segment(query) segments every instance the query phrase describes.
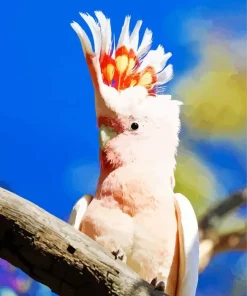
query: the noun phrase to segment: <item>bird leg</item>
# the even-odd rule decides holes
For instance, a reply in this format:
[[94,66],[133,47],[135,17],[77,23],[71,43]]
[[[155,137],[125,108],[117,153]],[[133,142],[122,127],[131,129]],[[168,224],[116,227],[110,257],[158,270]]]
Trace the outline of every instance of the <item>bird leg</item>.
[[[165,283],[162,281],[158,282],[157,277],[155,277],[151,282],[150,284],[155,287],[154,290],[161,291],[161,292],[165,292]],[[163,296],[168,296],[168,295],[164,293]]]
[[118,259],[124,262],[126,261],[125,255],[123,251],[121,250],[123,249],[119,249],[116,251],[112,251],[112,254],[115,258],[116,261]]

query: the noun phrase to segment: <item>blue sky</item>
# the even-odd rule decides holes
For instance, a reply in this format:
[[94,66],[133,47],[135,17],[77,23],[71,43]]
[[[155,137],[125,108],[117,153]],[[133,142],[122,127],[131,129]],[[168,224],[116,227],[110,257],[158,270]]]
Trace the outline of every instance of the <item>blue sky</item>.
[[[94,10],[102,10],[111,20],[114,31],[118,37],[125,15],[132,15],[132,27],[139,18],[144,21],[142,31],[147,27],[153,31],[154,47],[160,44],[164,45],[165,50],[174,53],[171,61],[174,66],[175,77],[168,87],[169,92],[177,79],[197,63],[198,57],[193,53],[199,42],[190,36],[186,23],[189,19],[202,19],[210,26],[224,25],[235,36],[244,32],[243,22],[227,22],[228,18],[239,14],[245,7],[244,1],[181,1],[108,1],[68,1],[49,0],[36,1],[2,1],[0,5],[0,30],[1,34],[0,65],[0,185],[4,186],[39,205],[60,218],[66,218],[73,204],[81,194],[94,191],[98,173],[98,139],[94,107],[93,90],[78,38],[70,26],[72,20],[84,24],[78,12],[87,12],[92,14]],[[197,148],[203,157],[213,162],[217,173],[221,166],[228,166],[239,173],[239,179],[225,191],[230,191],[245,185],[245,171],[239,163],[243,160],[243,155],[236,155],[234,147],[221,153],[224,142],[214,145],[202,141]]]
[[[1,79],[0,98],[1,102],[0,115],[0,122],[1,134],[4,139],[0,149],[0,180],[9,184],[13,190],[37,202],[42,206],[58,215],[63,215],[67,212],[62,205],[68,198],[74,200],[79,193],[63,189],[64,178],[71,165],[82,162],[98,162],[97,132],[95,122],[93,91],[90,78],[87,70],[78,39],[69,24],[74,20],[83,23],[79,15],[79,11],[92,13],[96,9],[101,10],[112,19],[112,24],[117,36],[121,28],[125,14],[131,14],[133,21],[132,25],[139,19],[144,19],[143,30],[147,27],[154,32],[154,45],[163,44],[166,50],[173,53],[172,61],[177,78],[196,63],[197,57],[193,55],[192,48],[198,46],[195,40],[185,42],[184,31],[186,21],[191,18],[211,19],[213,15],[220,15],[238,13],[244,6],[244,1],[155,1],[154,5],[146,4],[142,1],[125,1],[121,2],[109,1],[105,4],[100,1],[52,1],[3,1],[0,6],[1,16],[1,35],[2,45],[0,51]],[[53,207],[53,202],[61,207],[61,211]],[[168,89],[176,82],[176,75]],[[85,189],[82,184],[81,190]]]

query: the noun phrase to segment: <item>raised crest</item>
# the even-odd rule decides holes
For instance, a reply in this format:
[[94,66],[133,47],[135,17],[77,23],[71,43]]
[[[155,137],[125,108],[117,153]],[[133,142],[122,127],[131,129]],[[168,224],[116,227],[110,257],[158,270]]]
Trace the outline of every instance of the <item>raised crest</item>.
[[82,29],[78,23],[74,22],[71,25],[78,35],[80,39],[85,56],[97,55],[99,61],[103,83],[120,91],[135,86],[142,86],[146,88],[150,96],[155,96],[164,93],[164,84],[171,80],[173,75],[173,69],[171,64],[166,66],[168,60],[172,55],[170,52],[166,53],[160,44],[156,50],[151,50],[152,38],[152,32],[148,29],[145,30],[142,40],[139,45],[140,31],[142,20],[137,22],[132,33],[129,32],[130,16],[126,16],[120,36],[116,47],[113,40],[110,19],[106,18],[102,12],[95,11],[96,19],[87,14],[79,13],[90,28],[93,37],[94,45],[94,50],[86,32]]

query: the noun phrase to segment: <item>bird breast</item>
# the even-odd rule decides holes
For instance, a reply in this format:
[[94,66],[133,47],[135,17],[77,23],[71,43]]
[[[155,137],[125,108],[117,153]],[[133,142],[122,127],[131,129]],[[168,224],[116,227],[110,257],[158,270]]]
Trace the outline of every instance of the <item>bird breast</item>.
[[159,170],[156,168],[150,168],[147,170],[143,170],[142,168],[133,166],[126,166],[117,169],[110,173],[104,180],[99,180],[98,189],[95,197],[98,199],[110,199],[116,202],[118,207],[125,213],[131,216],[134,216],[146,210],[150,210],[152,209],[156,211],[161,210],[161,211],[166,209],[169,203],[173,208],[173,192],[170,181],[170,174],[164,173],[164,170]]

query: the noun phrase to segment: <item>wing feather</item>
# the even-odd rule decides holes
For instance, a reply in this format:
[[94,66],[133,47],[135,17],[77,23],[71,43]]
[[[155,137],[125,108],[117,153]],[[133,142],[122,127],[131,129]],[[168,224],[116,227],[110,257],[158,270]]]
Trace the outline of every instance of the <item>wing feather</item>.
[[199,260],[199,245],[198,224],[196,216],[193,208],[191,204],[187,198],[181,194],[177,193],[175,196],[175,204],[178,217],[179,242],[180,248],[180,256],[179,277],[177,291],[177,296],[195,296],[196,292],[197,284],[198,280]]
[[69,218],[68,223],[74,227],[75,229],[79,230],[81,222],[89,205],[93,198],[91,195],[87,194],[83,196],[82,196],[74,205]]

